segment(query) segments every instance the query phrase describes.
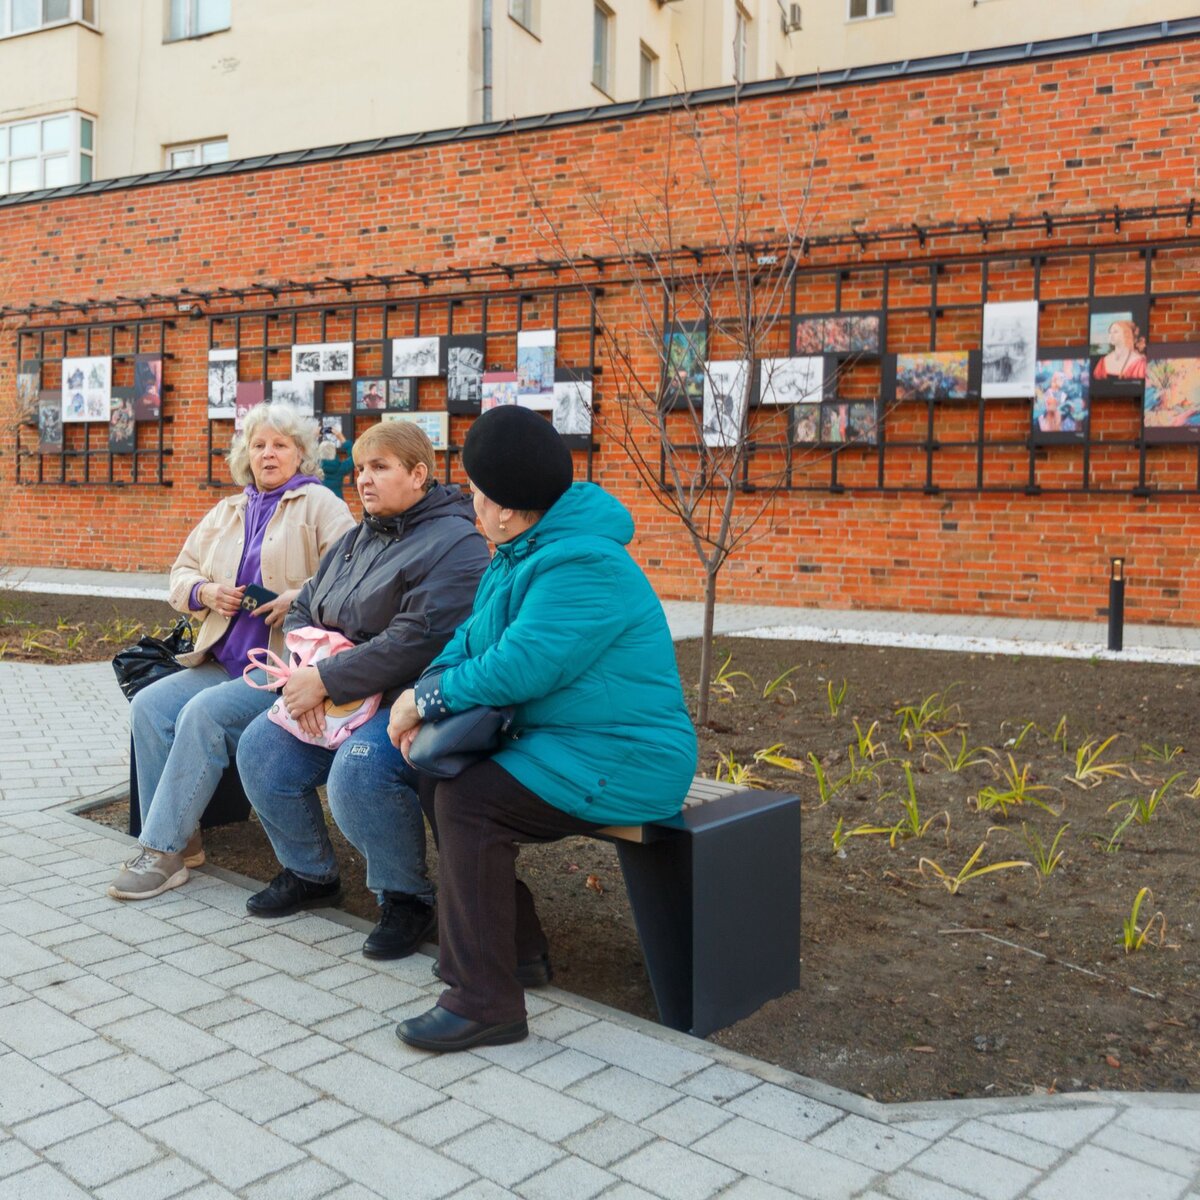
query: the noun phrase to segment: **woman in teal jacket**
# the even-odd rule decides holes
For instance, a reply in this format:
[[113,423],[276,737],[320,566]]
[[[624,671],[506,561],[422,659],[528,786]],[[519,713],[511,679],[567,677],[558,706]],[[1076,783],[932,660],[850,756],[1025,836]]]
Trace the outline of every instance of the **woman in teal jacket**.
[[594,484],[572,482],[571,454],[545,417],[518,406],[501,406],[477,419],[462,450],[481,527],[498,548],[479,586],[472,613],[418,684],[395,701],[389,733],[406,750],[422,721],[483,704],[515,707],[511,739],[497,755],[428,790],[427,809],[439,843],[439,969],[447,988],[434,1009],[397,1027],[402,1041],[429,1050],[454,1050],[518,1040],[527,1034],[521,981],[549,979],[546,943],[530,893],[514,876],[518,843],[551,840],[613,824],[637,824],[677,813],[696,770],[696,738],[685,704],[665,615],[646,578],[626,550],[635,528],[625,507]]

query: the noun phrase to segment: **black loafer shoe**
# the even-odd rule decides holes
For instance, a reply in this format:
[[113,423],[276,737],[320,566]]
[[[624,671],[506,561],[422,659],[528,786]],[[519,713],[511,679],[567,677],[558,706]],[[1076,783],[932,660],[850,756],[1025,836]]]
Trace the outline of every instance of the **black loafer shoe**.
[[251,915],[262,917],[282,917],[307,908],[328,906],[341,896],[340,880],[336,879],[327,883],[316,883],[305,880],[285,868],[265,889],[249,897],[246,903],[246,910]]
[[[524,989],[534,989],[548,985],[553,979],[554,972],[547,955],[543,954],[534,959],[518,962],[516,970],[516,977]],[[441,980],[440,963],[436,960],[432,963],[431,972],[434,977]]]
[[475,1021],[459,1016],[440,1006],[436,1006],[423,1014],[401,1022],[396,1029],[397,1038],[409,1045],[433,1052],[449,1052],[466,1050],[481,1045],[498,1045],[512,1043],[525,1039],[529,1034],[526,1019],[507,1023],[488,1023]]
[[367,958],[381,960],[392,960],[404,958],[415,952],[436,928],[436,913],[434,907],[409,894],[384,892],[379,922],[364,943],[362,954]]

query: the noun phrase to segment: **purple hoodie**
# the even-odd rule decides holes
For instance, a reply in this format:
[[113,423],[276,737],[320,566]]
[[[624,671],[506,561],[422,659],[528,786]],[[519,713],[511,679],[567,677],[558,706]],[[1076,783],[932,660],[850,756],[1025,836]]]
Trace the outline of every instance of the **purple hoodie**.
[[[243,488],[247,501],[244,532],[245,536],[243,555],[235,579],[235,587],[253,583],[261,586],[261,552],[264,533],[282,497],[288,492],[307,484],[321,484],[315,476],[297,474],[278,488],[262,493],[252,483]],[[242,610],[234,616],[226,632],[210,648],[211,654],[231,678],[239,677],[247,663],[247,656],[252,649],[267,647],[271,630],[260,615]],[[204,607],[198,596],[201,583],[192,589],[189,606],[195,611]]]

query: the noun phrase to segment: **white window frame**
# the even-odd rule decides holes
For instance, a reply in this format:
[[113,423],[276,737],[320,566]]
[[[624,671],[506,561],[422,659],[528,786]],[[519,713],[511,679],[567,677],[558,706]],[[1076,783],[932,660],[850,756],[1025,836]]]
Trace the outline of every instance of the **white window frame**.
[[750,65],[749,43],[752,18],[741,4],[735,4],[735,19],[733,76],[736,83],[747,83],[747,70]]
[[[34,26],[14,31],[12,27],[12,15],[14,0],[0,0],[0,38],[17,37],[78,22],[94,29],[99,29],[99,0],[69,0],[68,16],[49,20],[45,18],[47,0],[38,0],[41,17]],[[88,7],[92,10],[92,19],[87,19],[84,15]]]
[[[204,139],[197,141],[164,146],[164,168],[168,170],[184,169],[228,161],[228,136],[216,138]],[[188,151],[194,152],[197,160],[190,164],[172,164],[173,155]],[[204,154],[205,150],[218,145],[224,145],[225,153],[222,157],[205,159]]]
[[540,0],[508,0],[507,11],[510,18],[523,29],[534,37],[539,37],[538,31],[540,26]]
[[[96,146],[96,119],[93,115],[75,110],[64,110],[0,124],[0,195],[20,194],[52,187],[69,186],[95,179],[94,163]],[[44,148],[44,123],[64,117],[68,118],[68,137],[65,146],[51,149]],[[12,150],[12,135],[14,130],[36,125],[38,148],[35,153],[13,155]],[[14,162],[25,163],[30,161],[37,162],[37,182],[31,187],[11,188],[11,167]],[[46,166],[48,162],[65,159],[68,167],[66,179],[50,184],[46,183]],[[91,148],[82,147],[84,121],[90,124]],[[84,159],[87,163],[87,171],[82,170]]]
[[659,93],[659,56],[643,42],[640,46],[639,61],[639,98],[644,99],[652,97]]
[[852,14],[851,7],[853,0],[847,0],[847,21],[853,22],[873,19],[895,15],[895,0],[865,0],[867,12],[858,16]]
[[[612,9],[602,0],[594,0],[593,16],[592,57],[592,85],[611,99],[614,93],[614,71],[615,15]],[[599,17],[603,17],[603,38],[599,37],[600,29]]]
[[176,0],[164,0],[163,17],[163,43],[171,43],[192,40],[228,30],[232,27],[232,0],[229,0],[230,14],[226,24],[203,30],[199,28],[199,0],[179,0],[185,7],[185,32],[178,36],[172,35],[172,10]]

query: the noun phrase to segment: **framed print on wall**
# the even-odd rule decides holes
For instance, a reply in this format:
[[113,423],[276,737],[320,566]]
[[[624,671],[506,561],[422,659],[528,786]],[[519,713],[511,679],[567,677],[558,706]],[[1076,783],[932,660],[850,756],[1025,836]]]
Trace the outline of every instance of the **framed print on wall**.
[[559,368],[556,372],[553,396],[552,424],[567,445],[573,448],[586,448],[592,440],[593,411],[592,404],[593,384],[592,371],[585,369]]
[[780,358],[764,358],[757,364],[758,372],[757,398],[760,405],[785,405],[819,401],[823,396],[825,375],[825,359],[823,355]]
[[961,400],[971,396],[972,356],[968,350],[900,353],[885,360],[884,381],[885,396],[892,393],[894,376],[894,394],[897,401]]
[[137,354],[134,363],[134,406],[135,420],[142,422],[162,420],[162,386],[163,356],[156,354]]
[[292,346],[292,379],[308,378],[325,381],[350,380],[353,376],[353,342],[337,343],[296,344]]
[[711,360],[705,365],[702,429],[703,443],[709,447],[734,447],[740,439],[745,419],[747,399],[747,378],[750,364],[745,360]]
[[1192,442],[1200,441],[1200,343],[1166,343],[1152,348],[1147,362],[1143,408],[1143,435],[1146,443]]
[[398,378],[436,377],[439,369],[439,337],[392,338],[391,351],[391,377]]
[[705,320],[678,320],[663,335],[663,356],[664,372],[661,390],[661,407],[667,411],[690,406],[698,411],[702,407],[704,387],[704,365],[707,360],[708,346],[708,326]]
[[236,418],[237,361],[238,349],[213,349],[208,351],[208,416],[210,420]]
[[429,438],[435,451],[445,451],[448,446],[449,414],[445,412],[384,412],[380,419],[386,421],[406,421],[416,425],[424,431]]
[[108,422],[110,418],[112,361],[110,357],[83,357],[79,358],[63,358],[62,364],[63,422]]
[[1089,358],[1081,350],[1044,351],[1035,364],[1035,395],[1031,415],[1031,436],[1035,445],[1081,442],[1087,438],[1089,412]]
[[446,379],[447,410],[452,413],[478,414],[481,410],[482,388],[484,369],[485,341],[482,335],[452,335],[441,339],[442,371]]
[[1140,395],[1146,379],[1147,367],[1147,332],[1149,305],[1146,295],[1092,299],[1089,311],[1089,353],[1091,357],[1091,387],[1095,395]]
[[61,453],[63,449],[62,394],[60,389],[44,389],[39,392],[38,415],[39,453]]
[[878,312],[846,313],[800,314],[794,318],[792,348],[796,355],[805,356],[824,354],[871,356],[880,354],[883,347],[882,313]]
[[1033,398],[1037,356],[1038,300],[1013,302],[989,302],[984,304],[983,322],[981,395],[984,399],[999,398]]
[[497,406],[521,403],[528,407],[549,410],[553,405],[553,395],[546,397],[539,396],[524,400],[519,399],[517,372],[496,371],[498,372],[485,372],[482,378],[481,403],[481,411],[485,412]]

